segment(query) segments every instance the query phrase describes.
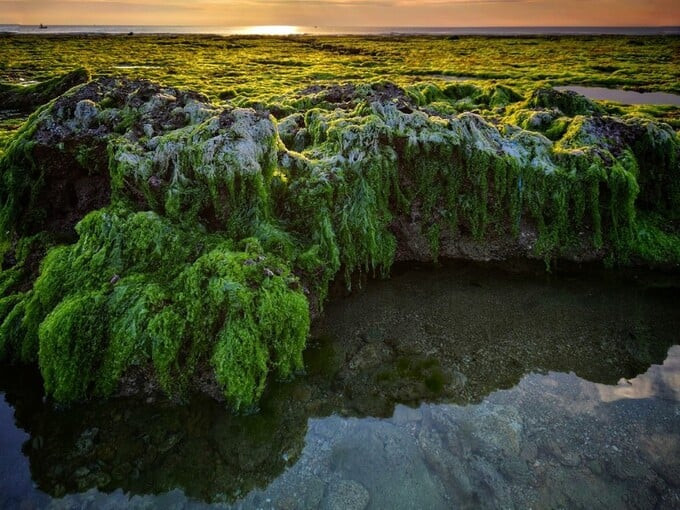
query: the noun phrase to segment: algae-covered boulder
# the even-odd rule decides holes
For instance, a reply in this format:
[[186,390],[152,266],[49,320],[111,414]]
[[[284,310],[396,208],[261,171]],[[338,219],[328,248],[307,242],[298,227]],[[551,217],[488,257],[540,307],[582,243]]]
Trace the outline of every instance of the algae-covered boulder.
[[217,113],[197,95],[164,88],[145,82],[122,82],[105,78],[77,89],[32,116],[0,162],[2,226],[3,250],[8,264],[2,275],[29,278],[36,276],[20,270],[27,263],[23,240],[43,235],[46,245],[67,241],[74,243],[49,250],[34,286],[19,295],[14,281],[3,285],[1,345],[4,356],[39,362],[48,393],[63,402],[113,393],[126,370],[152,363],[156,380],[172,396],[188,392],[198,368],[211,371],[223,395],[236,407],[254,405],[262,391],[268,373],[286,378],[303,367],[301,357],[309,322],[307,302],[288,263],[265,251],[250,234],[263,231],[271,243],[277,243],[277,228],[263,224],[269,216],[268,182],[274,170],[277,150],[274,124],[267,117],[249,110]]
[[607,157],[621,159],[629,152],[637,167],[635,174],[640,190],[639,204],[642,208],[662,211],[674,219],[680,218],[680,147],[678,136],[670,127],[647,120],[634,118],[624,119],[608,116],[576,116],[559,144],[564,147],[576,148],[585,147],[594,147]]
[[[334,278],[350,284],[357,273],[388,275],[394,261],[459,257],[483,260],[522,257],[678,265],[680,246],[676,232],[679,136],[670,127],[648,121],[594,115],[600,108],[569,95],[533,94],[530,109],[513,90],[500,86],[441,89],[430,83],[404,90],[387,83],[315,87],[284,97],[269,107],[217,109],[204,96],[140,81],[102,78],[72,90],[35,113],[17,135],[0,161],[0,256],[0,352],[2,356],[39,364],[48,394],[63,402],[114,394],[139,373],[173,397],[198,389],[226,399],[236,408],[252,407],[263,393],[268,377],[288,378],[300,369],[311,315],[319,312]],[[552,125],[563,118],[565,128],[546,139],[541,111]],[[465,111],[468,98],[477,106],[496,109],[493,117]],[[526,130],[511,119],[522,119],[538,129]],[[497,117],[507,108],[508,123]]]
[[83,399],[91,395],[110,395],[127,369],[152,362],[159,385],[171,395],[183,395],[192,384],[192,379],[201,365],[211,366],[224,395],[236,407],[253,405],[262,393],[268,372],[286,378],[302,368],[302,353],[309,325],[307,302],[287,264],[262,250],[257,240],[245,240],[237,245],[220,235],[209,235],[197,225],[189,228],[174,224],[154,213],[106,208],[88,215],[77,227],[79,238],[75,244],[52,249],[43,262],[41,273],[32,290],[25,298],[25,315],[19,327],[24,358],[37,357],[48,393],[63,402]]
[[200,101],[206,99],[199,94],[182,92],[139,81],[123,81],[112,79],[100,79],[73,90],[35,112],[18,132],[7,148],[0,162],[0,236],[23,236],[45,231],[67,235],[72,234],[74,224],[89,211],[103,207],[110,202],[110,185],[108,145],[112,138],[137,139],[144,136],[144,128],[156,129],[159,133],[177,129],[206,116],[207,105]]
[[16,110],[24,112],[29,112],[40,106],[61,95],[75,86],[88,82],[90,79],[90,73],[85,69],[77,69],[64,75],[42,82],[29,85],[4,84],[0,82],[0,110]]
[[527,106],[533,108],[555,108],[564,114],[569,116],[582,115],[590,115],[603,113],[603,109],[598,105],[585,97],[573,91],[567,90],[558,90],[548,87],[542,87],[535,90],[531,95],[527,102]]

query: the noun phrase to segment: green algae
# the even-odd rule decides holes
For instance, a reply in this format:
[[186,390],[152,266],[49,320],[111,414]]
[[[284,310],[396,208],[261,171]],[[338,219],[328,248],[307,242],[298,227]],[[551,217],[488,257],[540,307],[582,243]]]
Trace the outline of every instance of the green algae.
[[535,90],[525,104],[530,108],[555,108],[565,115],[572,117],[578,115],[592,115],[598,113],[603,113],[603,109],[598,105],[581,95],[570,91],[561,91],[548,87],[543,87]]
[[24,111],[30,113],[38,107],[63,94],[75,86],[88,82],[90,79],[90,73],[86,69],[80,68],[42,82],[26,86],[19,85],[8,83],[0,83],[0,102],[3,110],[15,110]]
[[[429,36],[402,37],[318,36],[263,37],[190,35],[81,36],[53,37],[6,35],[0,41],[0,52],[4,57],[0,81],[43,80],[56,77],[86,64],[94,76],[112,75],[146,78],[173,86],[202,91],[215,101],[227,101],[243,106],[242,102],[276,103],[274,99],[313,85],[353,81],[357,84],[384,78],[403,86],[426,80],[464,77],[476,84],[499,83],[527,96],[538,85],[587,85],[643,91],[663,91],[680,93],[677,77],[679,38],[675,36],[641,37],[615,36],[505,37],[463,36],[456,40]],[[677,123],[679,108],[668,110],[648,109],[653,116]],[[622,107],[625,112],[639,112],[639,107]]]
[[[183,217],[203,216],[229,235],[238,238],[248,237],[258,223],[266,221],[270,215],[268,189],[276,163],[276,140],[273,126],[267,117],[245,110],[234,110],[231,114],[211,119],[164,136],[153,150],[145,153],[123,143],[113,148],[110,158],[113,192],[124,193],[122,186],[131,184],[141,189],[147,202],[162,214],[179,221]],[[151,177],[160,180],[159,189],[153,189],[147,184]]]
[[[306,300],[299,292],[289,288],[296,280],[279,260],[264,256],[256,241],[249,243],[245,251],[234,251],[232,242],[176,227],[154,213],[102,210],[89,214],[78,226],[79,241],[73,245],[52,249],[43,263],[41,274],[26,305],[26,335],[22,345],[39,345],[37,356],[45,382],[46,391],[62,402],[81,400],[90,395],[108,396],[114,391],[121,376],[131,366],[152,362],[161,386],[171,395],[185,395],[199,363],[207,361],[212,350],[217,380],[225,385],[225,394],[235,407],[252,405],[261,395],[270,367],[282,378],[302,369],[301,356],[309,324]],[[253,360],[254,348],[258,353],[256,366],[242,367]],[[88,377],[78,378],[80,371],[87,371]],[[251,388],[247,383],[255,380],[257,384]],[[247,329],[251,336],[241,335]]]
[[[298,110],[279,119],[253,108],[216,109],[196,98],[179,103],[175,92],[139,82],[122,102],[102,91],[77,103],[97,112],[98,129],[105,129],[94,152],[88,125],[73,124],[62,99],[37,112],[17,135],[0,161],[0,177],[7,185],[0,194],[3,253],[23,254],[0,274],[0,355],[39,364],[48,394],[63,403],[113,394],[128,371],[150,369],[164,392],[181,399],[206,372],[212,375],[225,399],[236,409],[251,409],[263,394],[268,377],[286,379],[302,369],[311,308],[321,309],[332,281],[340,276],[349,289],[356,273],[388,276],[400,246],[410,240],[396,225],[407,220],[426,240],[428,258],[449,257],[452,244],[469,239],[494,247],[501,240],[523,255],[550,261],[557,258],[597,258],[620,264],[645,263],[674,266],[680,263],[680,240],[675,232],[679,137],[670,127],[643,119],[609,117],[586,99],[541,88],[526,99],[509,87],[415,85],[405,90],[383,81],[358,86],[327,87],[282,99],[280,112]],[[56,148],[66,164],[104,175],[101,160],[107,161],[111,205],[97,206],[77,223],[71,244],[49,248],[39,270],[21,272],[28,250],[16,248],[33,234],[45,235],[44,249],[59,242],[47,229],[46,183],[58,165],[35,156],[35,132],[54,122],[75,125],[67,146]],[[464,110],[470,107],[500,109],[488,118]],[[547,128],[531,119],[547,111]],[[105,80],[92,87],[107,88]]]
[[[42,181],[42,172],[32,157],[32,150],[36,143],[31,140],[37,126],[37,122],[42,110],[33,113],[12,138],[0,160],[0,173],[2,180],[2,185],[0,189],[0,202],[2,206],[0,210],[0,241],[8,243],[8,232],[21,227],[19,223],[20,207],[28,200],[30,209],[31,202],[35,201]],[[31,209],[38,210],[37,206]]]

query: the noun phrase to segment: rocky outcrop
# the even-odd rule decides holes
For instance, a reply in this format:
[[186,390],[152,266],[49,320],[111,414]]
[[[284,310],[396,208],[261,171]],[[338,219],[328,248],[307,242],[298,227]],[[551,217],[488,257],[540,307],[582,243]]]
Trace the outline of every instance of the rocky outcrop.
[[[74,89],[34,114],[0,158],[0,230],[5,263],[0,285],[0,355],[39,362],[48,394],[64,402],[113,393],[125,374],[152,372],[164,391],[182,396],[207,370],[219,390],[237,408],[256,403],[270,374],[285,378],[300,370],[310,318],[323,305],[331,282],[343,277],[349,286],[355,273],[388,274],[394,261],[459,257],[487,260],[513,256],[676,265],[680,260],[680,243],[673,229],[677,220],[680,140],[670,127],[641,119],[621,119],[599,115],[599,111],[567,108],[563,96],[540,92],[524,103],[507,87],[439,89],[431,84],[406,90],[384,83],[307,89],[278,105],[218,110],[202,96],[146,82],[103,78]],[[551,137],[514,125],[552,106],[554,96],[566,129]],[[33,286],[37,266],[27,263],[37,241],[47,252]],[[488,119],[463,109],[474,103],[496,109]],[[581,102],[570,95],[568,105]]]
[[90,79],[90,75],[88,71],[84,69],[77,69],[62,76],[58,77],[42,82],[29,85],[0,84],[0,110],[13,110],[23,112],[30,112],[42,105],[63,94],[75,86],[88,82]]
[[601,114],[604,113],[603,108],[581,95],[575,92],[567,90],[562,91],[546,87],[542,87],[535,90],[527,101],[527,105],[531,108],[539,108],[556,109],[568,116]]

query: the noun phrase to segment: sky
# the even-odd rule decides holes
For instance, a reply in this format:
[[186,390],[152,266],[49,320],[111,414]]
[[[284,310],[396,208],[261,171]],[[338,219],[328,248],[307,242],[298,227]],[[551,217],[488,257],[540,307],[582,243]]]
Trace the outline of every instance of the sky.
[[443,27],[516,26],[680,26],[680,0],[195,0],[0,0],[0,23],[36,24],[163,25],[201,25],[224,26],[263,25],[348,26],[432,26]]

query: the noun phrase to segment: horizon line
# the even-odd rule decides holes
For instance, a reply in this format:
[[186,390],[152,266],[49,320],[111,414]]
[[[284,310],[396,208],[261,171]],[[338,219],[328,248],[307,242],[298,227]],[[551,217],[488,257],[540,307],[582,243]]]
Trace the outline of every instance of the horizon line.
[[[214,24],[107,24],[76,23],[72,24],[54,24],[51,26],[70,27],[83,26],[106,27],[129,27],[133,26],[148,27],[204,27],[208,28],[227,27],[233,28],[266,26],[277,27],[308,27],[329,29],[336,28],[444,28],[448,29],[499,28],[680,28],[680,25],[294,25],[290,24],[242,25]],[[0,22],[0,26],[20,26],[25,27],[40,26],[40,23],[33,23],[29,24],[19,23],[6,23]]]

